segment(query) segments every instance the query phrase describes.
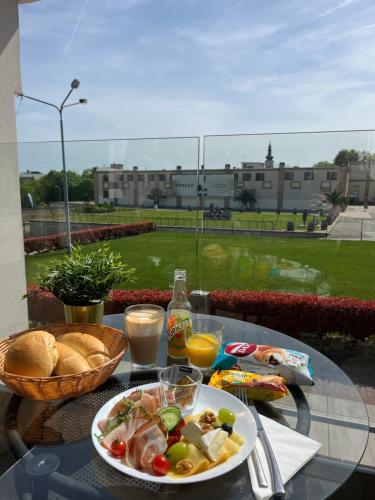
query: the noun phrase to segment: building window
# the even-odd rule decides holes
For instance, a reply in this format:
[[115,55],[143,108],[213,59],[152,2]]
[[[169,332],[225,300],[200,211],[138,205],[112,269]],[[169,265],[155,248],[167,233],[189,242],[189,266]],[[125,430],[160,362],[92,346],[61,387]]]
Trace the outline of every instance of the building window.
[[264,181],[265,177],[265,174],[263,173],[256,173],[256,177],[255,180],[258,181]]
[[243,181],[251,181],[251,173],[244,173],[242,177],[243,179]]
[[294,172],[285,172],[284,176],[284,180],[289,181],[295,180],[294,179]]
[[164,174],[159,174],[159,181],[166,181],[166,175]]
[[109,198],[109,192],[108,190],[104,190],[103,193],[103,198]]
[[148,181],[154,181],[154,174],[148,174]]
[[304,180],[313,180],[314,178],[314,173],[309,171],[305,172],[304,173]]
[[144,174],[138,174],[138,181],[144,181]]
[[133,181],[133,175],[132,174],[128,174],[127,176],[127,180],[129,181]]
[[337,180],[337,172],[327,172],[327,180]]
[[263,189],[272,189],[272,182],[270,181],[265,181],[267,182],[263,182]]
[[290,188],[293,190],[300,189],[301,187],[301,183],[297,181],[294,181],[290,183]]
[[124,176],[125,175],[121,174],[119,175],[118,176],[118,180],[120,181],[124,181]]
[[321,191],[326,192],[330,191],[331,189],[331,183],[326,181],[322,181],[321,184]]
[[238,173],[234,173],[234,181],[238,181]]
[[108,180],[108,176],[106,173],[104,176],[103,174],[102,180],[103,178],[103,182],[108,182],[109,178]]

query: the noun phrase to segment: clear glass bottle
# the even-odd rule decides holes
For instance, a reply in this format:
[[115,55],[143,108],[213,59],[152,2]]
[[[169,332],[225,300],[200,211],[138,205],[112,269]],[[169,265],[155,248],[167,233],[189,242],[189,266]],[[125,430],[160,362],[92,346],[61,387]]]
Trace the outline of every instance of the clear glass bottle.
[[191,305],[188,299],[186,281],[186,270],[176,269],[174,273],[174,286],[172,299],[167,308],[168,314],[167,330],[168,338],[168,356],[172,358],[179,359],[185,358],[187,356],[187,352],[185,344],[185,336],[189,337],[192,331],[191,310]]

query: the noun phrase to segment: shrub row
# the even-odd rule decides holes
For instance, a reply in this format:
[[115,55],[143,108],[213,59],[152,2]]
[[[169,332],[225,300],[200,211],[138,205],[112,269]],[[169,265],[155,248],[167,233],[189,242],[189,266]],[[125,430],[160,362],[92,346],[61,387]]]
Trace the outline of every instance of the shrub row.
[[[301,333],[313,333],[322,336],[329,332],[338,332],[344,334],[349,334],[358,339],[362,339],[375,333],[375,301],[366,301],[348,298],[308,296],[304,295],[230,290],[226,291],[215,290],[210,293],[210,313],[225,316],[229,316],[248,321],[285,333],[294,337],[299,337]],[[125,308],[132,304],[147,303],[156,304],[165,308],[171,299],[171,291],[149,290],[112,290],[105,305],[105,314],[123,313]],[[48,292],[42,292],[29,298],[29,317],[31,321],[42,322],[60,321],[64,319],[62,304]]]
[[[71,232],[72,242],[84,244],[92,243],[98,241],[124,237],[154,231],[156,230],[156,224],[153,222],[139,222],[141,223],[114,225],[104,226],[92,228],[87,228]],[[34,237],[26,237],[24,240],[24,248],[26,254],[62,248],[66,246],[66,233],[57,233],[48,236]]]

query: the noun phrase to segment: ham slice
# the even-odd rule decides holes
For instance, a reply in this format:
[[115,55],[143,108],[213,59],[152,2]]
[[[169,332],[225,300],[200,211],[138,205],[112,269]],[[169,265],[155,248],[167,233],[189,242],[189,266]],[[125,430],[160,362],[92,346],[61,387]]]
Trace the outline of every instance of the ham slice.
[[148,466],[154,457],[159,454],[163,454],[167,449],[167,443],[164,435],[157,424],[152,422],[142,425],[136,432],[130,444],[128,451],[124,460],[126,464],[134,468],[142,469]]
[[137,430],[149,421],[143,416],[137,415],[135,414],[130,420],[122,423],[107,434],[101,441],[102,446],[103,446],[109,450],[113,441],[117,438],[125,442],[128,448],[130,442]]
[[142,469],[148,466],[155,455],[160,454],[165,452],[167,448],[166,438],[159,426],[161,420],[157,415],[158,410],[162,407],[162,397],[160,387],[157,387],[143,391],[135,391],[125,398],[118,401],[110,411],[106,420],[101,420],[98,424],[99,429],[104,433],[108,420],[114,419],[120,413],[124,412],[128,406],[125,399],[131,400],[135,406],[130,410],[129,415],[130,419],[122,423],[116,427],[101,439],[102,446],[110,450],[112,442],[116,439],[122,440],[126,445],[125,455],[123,459],[124,463],[133,468]]

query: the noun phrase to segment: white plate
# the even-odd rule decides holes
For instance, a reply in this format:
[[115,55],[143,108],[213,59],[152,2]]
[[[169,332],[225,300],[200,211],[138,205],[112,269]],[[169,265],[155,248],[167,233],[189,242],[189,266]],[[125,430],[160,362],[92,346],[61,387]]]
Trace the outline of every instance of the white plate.
[[[236,421],[234,425],[235,431],[244,436],[246,441],[240,448],[238,453],[219,465],[208,470],[189,477],[178,479],[173,479],[166,476],[155,476],[127,466],[117,459],[113,458],[107,450],[100,445],[96,435],[101,434],[97,424],[100,420],[105,419],[112,408],[121,398],[128,395],[136,389],[134,388],[130,389],[116,396],[106,403],[99,411],[94,419],[91,432],[92,440],[97,451],[104,460],[113,467],[122,472],[137,478],[158,483],[172,484],[179,483],[194,483],[210,479],[225,474],[239,465],[249,456],[255,444],[257,431],[254,419],[249,409],[238,399],[232,395],[224,391],[202,384],[197,404],[192,412],[194,415],[207,408],[209,408],[216,412],[221,408],[229,408],[236,416]],[[144,389],[153,388],[159,384],[158,382],[140,386],[137,388]]]

